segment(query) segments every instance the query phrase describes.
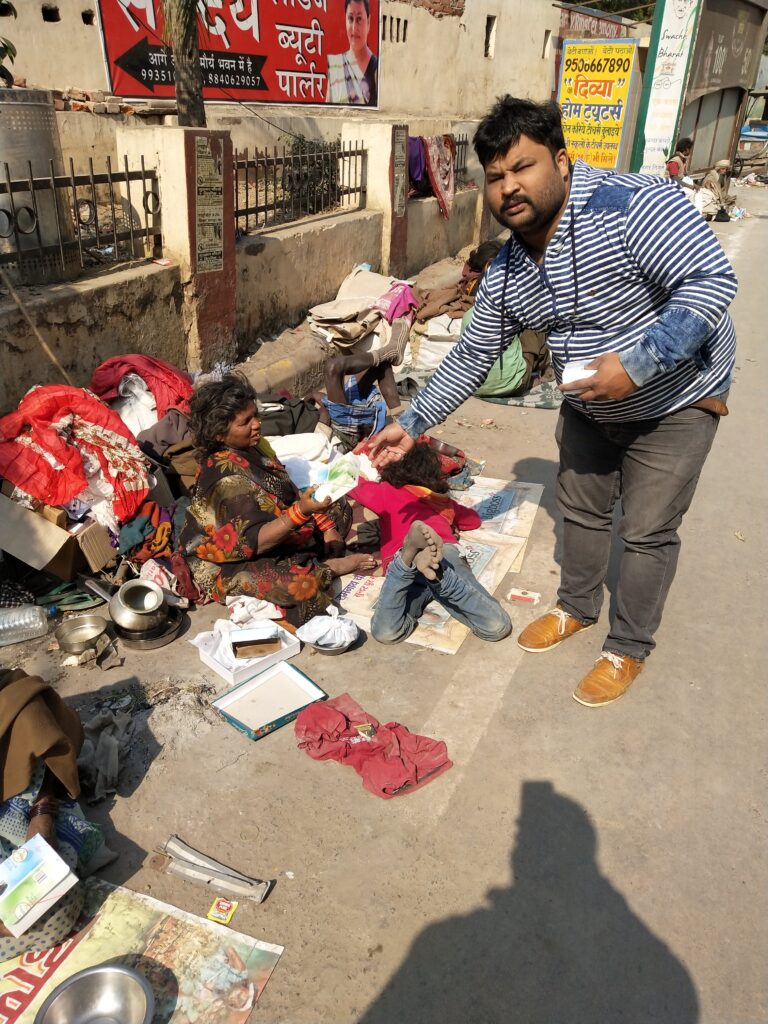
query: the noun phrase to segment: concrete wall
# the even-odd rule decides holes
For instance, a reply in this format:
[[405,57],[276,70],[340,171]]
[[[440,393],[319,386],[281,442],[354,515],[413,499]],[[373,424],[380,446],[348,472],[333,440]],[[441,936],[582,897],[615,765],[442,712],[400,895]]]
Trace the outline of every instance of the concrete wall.
[[[381,42],[380,112],[358,109],[323,112],[323,122],[332,127],[333,119],[374,121],[380,116],[433,116],[471,119],[482,116],[496,95],[508,91],[539,98],[548,97],[554,83],[554,58],[547,40],[557,35],[560,12],[547,0],[381,0],[381,15],[387,30]],[[17,45],[18,57],[12,71],[31,85],[64,90],[68,87],[105,91],[109,89],[102,50],[96,0],[45,0],[59,10],[59,22],[44,21],[41,14],[43,0],[17,0],[18,20],[3,21],[4,33]],[[242,141],[234,124],[221,123],[223,118],[246,116],[242,107],[227,108],[209,105],[210,128],[232,128],[235,147],[240,149],[252,132],[255,144],[275,144],[275,131],[252,117]],[[278,105],[257,107],[270,120],[291,125],[291,130],[312,137],[327,137],[325,127],[316,125],[314,109]],[[494,55],[484,56],[487,17],[496,17]],[[399,21],[408,25],[405,40],[398,41],[390,28]],[[82,12],[94,11],[94,25],[85,25]]]
[[[508,93],[539,99],[548,99],[554,86],[554,59],[551,44],[559,31],[560,11],[546,0],[470,0],[465,4],[429,3],[423,6],[401,0],[382,0],[381,12],[388,25],[391,18],[400,19],[401,41],[392,40],[388,26],[381,47],[380,101],[382,113],[394,115],[408,113],[470,119],[482,117],[497,95]],[[487,17],[496,17],[493,57],[484,56]],[[429,11],[451,6],[462,14],[437,16]],[[403,43],[403,23],[406,19],[408,29]]]
[[[107,75],[102,53],[96,0],[44,0],[52,6],[58,9],[60,20],[56,22],[45,21],[42,16],[43,0],[16,0],[17,18],[0,21],[0,34],[8,37],[16,46],[18,55],[10,70],[15,78],[25,78],[28,85],[63,90],[71,86],[79,89],[108,91]],[[82,12],[91,12],[94,16],[92,25],[85,24]]]
[[241,349],[251,348],[259,337],[299,322],[311,306],[335,297],[341,282],[356,264],[367,262],[378,270],[383,216],[380,212],[366,210],[323,218],[316,218],[259,235],[250,235],[240,241],[236,250],[237,284],[236,288],[237,336]]
[[[109,272],[100,276],[65,285],[48,286],[44,289],[20,289],[22,300],[43,337],[78,386],[87,386],[93,370],[104,360],[117,354],[140,353],[155,356],[185,368],[186,346],[181,313],[182,292],[178,268],[164,268],[148,265],[127,270]],[[62,382],[58,370],[49,362],[15,304],[3,293],[0,299],[0,412],[9,412],[32,385]]]
[[456,254],[459,250],[475,241],[478,212],[478,207],[482,200],[482,193],[477,189],[456,193],[450,218],[446,220],[441,216],[436,199],[432,197],[410,200],[407,209],[408,231],[406,273],[410,276],[432,263]]

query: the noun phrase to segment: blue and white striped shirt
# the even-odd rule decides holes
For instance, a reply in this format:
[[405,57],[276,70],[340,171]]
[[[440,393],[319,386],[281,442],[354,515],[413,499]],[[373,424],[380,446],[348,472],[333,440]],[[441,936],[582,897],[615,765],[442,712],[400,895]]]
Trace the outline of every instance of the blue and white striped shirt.
[[569,394],[567,400],[599,421],[629,421],[660,417],[708,396],[722,394],[729,386],[735,358],[735,332],[727,309],[737,290],[736,276],[712,231],[677,184],[655,177],[634,174],[612,175],[577,160],[574,166],[569,201],[540,266],[513,234],[481,281],[472,318],[460,340],[399,422],[413,437],[440,422],[475,392],[504,348],[525,328],[545,333],[558,383],[567,360],[588,360],[615,351],[638,390],[621,401],[584,402]]

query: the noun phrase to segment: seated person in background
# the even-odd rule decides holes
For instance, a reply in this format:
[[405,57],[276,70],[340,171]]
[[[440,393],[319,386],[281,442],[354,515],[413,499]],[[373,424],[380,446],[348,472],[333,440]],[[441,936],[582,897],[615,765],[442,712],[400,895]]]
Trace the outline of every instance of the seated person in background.
[[[475,393],[479,397],[512,397],[521,394],[530,389],[534,374],[544,375],[549,370],[548,379],[554,379],[550,366],[550,359],[543,334],[526,330],[513,340],[493,366],[487,378]],[[482,244],[470,253],[465,269],[464,277],[468,280],[473,293],[487,270],[499,254],[503,243],[497,239]],[[464,314],[461,331],[465,331],[473,317],[474,309],[470,309]]]
[[332,357],[327,363],[325,369],[326,396],[314,396],[322,402],[321,421],[330,421],[331,429],[341,442],[342,451],[352,451],[362,440],[384,428],[388,409],[395,412],[402,409],[391,366],[402,362],[409,335],[409,321],[403,317],[393,320],[389,342],[385,347],[371,352],[353,352]]
[[707,201],[701,211],[705,216],[709,214],[716,215],[722,206],[729,211],[735,204],[735,197],[729,195],[729,184],[730,160],[721,160],[716,162],[713,168],[708,171],[701,183],[700,190],[701,194],[707,192],[711,194],[706,197]]
[[667,171],[668,177],[672,180],[682,184],[682,179],[687,175],[689,162],[693,147],[693,141],[689,138],[683,138],[678,141],[677,146],[673,155],[667,163]]
[[[2,789],[0,808],[0,860],[4,860],[36,834],[40,834],[56,851],[74,873],[84,877],[113,860],[116,855],[105,846],[100,828],[85,819],[76,801],[80,791],[77,758],[83,743],[83,729],[77,712],[67,706],[49,685],[38,677],[29,677],[22,669],[0,674],[0,785]],[[66,893],[20,937],[14,938],[0,922],[0,961],[5,961],[26,952],[50,949],[65,938],[75,923],[83,906],[84,888],[78,883]]]
[[345,501],[331,506],[314,500],[312,487],[300,494],[261,432],[256,410],[256,393],[245,377],[229,373],[220,380],[203,383],[192,398],[190,423],[202,460],[181,537],[182,550],[197,588],[205,599],[224,602],[228,595],[251,595],[278,605],[291,625],[298,626],[327,609],[332,602],[330,590],[333,578],[352,572],[364,572],[376,569],[377,561],[369,555],[343,556],[352,513]]
[[438,455],[425,443],[417,443],[405,457],[381,469],[381,483],[361,482],[350,493],[350,497],[374,512],[380,519],[382,563],[387,575],[370,624],[372,635],[381,643],[397,643],[406,639],[415,629],[426,606],[434,599],[480,638],[491,641],[501,640],[511,632],[512,622],[499,603],[478,582],[456,544],[460,530],[476,529],[482,523],[477,513],[452,500],[447,493],[448,485],[441,473]]

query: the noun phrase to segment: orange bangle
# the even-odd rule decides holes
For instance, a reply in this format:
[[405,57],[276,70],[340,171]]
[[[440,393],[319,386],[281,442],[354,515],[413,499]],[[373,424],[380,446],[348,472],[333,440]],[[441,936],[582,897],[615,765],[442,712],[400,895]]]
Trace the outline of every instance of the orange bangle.
[[322,533],[328,532],[336,527],[335,521],[330,517],[322,513],[316,513],[314,516],[315,523]]
[[299,502],[297,501],[292,504],[287,510],[286,513],[296,528],[303,526],[309,521],[310,517],[303,514],[300,509]]

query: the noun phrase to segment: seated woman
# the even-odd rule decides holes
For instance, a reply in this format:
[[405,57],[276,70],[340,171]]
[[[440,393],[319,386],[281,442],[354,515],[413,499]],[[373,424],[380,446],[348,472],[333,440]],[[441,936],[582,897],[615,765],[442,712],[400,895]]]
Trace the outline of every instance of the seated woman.
[[[35,834],[41,834],[76,874],[84,877],[113,860],[116,855],[106,847],[99,827],[85,820],[76,800],[80,791],[77,760],[83,740],[83,729],[78,715],[41,679],[17,670],[0,677],[0,785],[2,789],[0,807],[0,860],[4,860]],[[28,951],[49,949],[63,940],[71,930],[82,909],[84,894],[82,884],[71,889],[24,934],[15,939],[0,922],[0,961],[5,961]]]
[[345,548],[343,539],[352,521],[348,504],[332,506],[314,500],[312,487],[300,495],[266,440],[261,437],[254,390],[243,376],[228,373],[219,381],[203,383],[192,398],[190,423],[202,461],[181,537],[182,549],[195,583],[204,599],[224,602],[227,595],[251,595],[281,606],[288,622],[297,627],[332,604],[330,590],[332,578],[351,572],[365,572],[376,568],[377,561],[369,555],[342,556]]
[[385,582],[375,608],[370,631],[381,643],[397,643],[406,639],[415,629],[426,606],[434,599],[482,640],[495,641],[503,639],[511,633],[512,623],[507,613],[476,579],[456,544],[460,530],[476,529],[482,524],[478,514],[454,501],[447,495],[448,485],[441,473],[439,458],[427,443],[419,443],[399,461],[391,463],[381,469],[382,483],[361,482],[350,492],[350,496],[377,514],[380,520],[382,562],[386,570]]

